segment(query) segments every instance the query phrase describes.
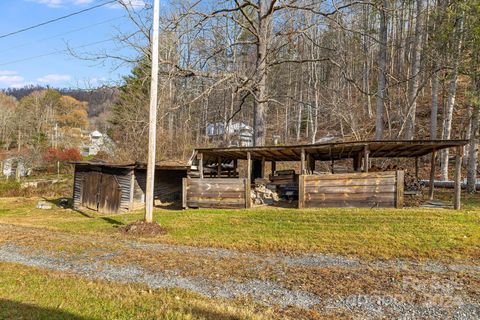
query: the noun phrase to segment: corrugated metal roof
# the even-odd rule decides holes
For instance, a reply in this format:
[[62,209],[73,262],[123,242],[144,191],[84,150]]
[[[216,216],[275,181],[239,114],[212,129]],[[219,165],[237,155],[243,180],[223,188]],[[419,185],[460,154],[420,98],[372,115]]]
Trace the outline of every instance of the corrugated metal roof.
[[[92,166],[113,168],[124,169],[146,169],[148,164],[139,162],[129,163],[116,163],[101,161],[78,161],[76,162],[72,162],[72,164],[77,165]],[[182,162],[173,160],[167,161],[160,161],[156,163],[156,169],[169,170],[187,170],[191,167]]]
[[202,153],[204,161],[209,162],[217,161],[219,157],[223,161],[237,159],[247,159],[247,154],[250,153],[252,159],[260,159],[265,158],[266,161],[300,161],[302,150],[316,160],[326,161],[353,158],[364,152],[366,147],[369,151],[370,158],[389,158],[420,157],[431,153],[435,150],[439,150],[454,147],[467,145],[468,140],[402,140],[376,141],[372,140],[370,141],[333,142],[327,143],[300,145],[282,146],[246,147],[218,148],[204,148],[196,149],[196,154]]

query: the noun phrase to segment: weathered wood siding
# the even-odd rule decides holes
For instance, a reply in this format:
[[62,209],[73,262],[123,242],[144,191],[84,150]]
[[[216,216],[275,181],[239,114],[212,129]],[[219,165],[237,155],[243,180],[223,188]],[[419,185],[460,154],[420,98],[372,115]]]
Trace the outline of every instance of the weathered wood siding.
[[404,178],[403,171],[392,171],[390,172],[354,173],[323,175],[301,175],[299,183],[299,208],[330,207],[403,207],[403,190]]
[[[155,174],[154,191],[154,198],[164,202],[176,201],[182,199],[182,179],[187,177],[188,171],[186,170],[165,170],[157,169]],[[144,205],[145,201],[146,183],[146,169],[137,169],[135,172],[133,203],[134,209]]]
[[77,168],[76,166],[74,175],[73,196],[73,205],[74,209],[77,209],[81,207],[82,201],[83,188],[83,184],[85,173],[84,171],[78,170],[78,166]]
[[183,207],[204,208],[246,208],[250,207],[250,186],[246,179],[230,178],[209,178],[199,179],[183,178]]
[[[118,170],[93,166],[87,166],[77,165],[75,168],[73,194],[73,204],[75,209],[87,208],[99,211],[103,213],[112,213],[128,211],[130,207],[132,170]],[[99,175],[94,184],[88,182],[91,177]],[[85,199],[85,191],[89,196]],[[88,186],[91,190],[85,190]]]

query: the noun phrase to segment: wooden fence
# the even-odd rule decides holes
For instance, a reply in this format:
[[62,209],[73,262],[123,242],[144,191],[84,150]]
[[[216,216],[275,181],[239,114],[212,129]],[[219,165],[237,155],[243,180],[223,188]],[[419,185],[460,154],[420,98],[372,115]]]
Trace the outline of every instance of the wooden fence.
[[394,207],[401,208],[403,204],[404,180],[404,171],[390,171],[388,172],[354,173],[323,175],[301,175],[299,181],[299,208],[330,207]]
[[238,209],[251,207],[250,190],[250,183],[247,183],[247,179],[229,178],[205,178],[199,179],[183,178],[183,207],[187,208],[191,207],[196,208],[238,208]]

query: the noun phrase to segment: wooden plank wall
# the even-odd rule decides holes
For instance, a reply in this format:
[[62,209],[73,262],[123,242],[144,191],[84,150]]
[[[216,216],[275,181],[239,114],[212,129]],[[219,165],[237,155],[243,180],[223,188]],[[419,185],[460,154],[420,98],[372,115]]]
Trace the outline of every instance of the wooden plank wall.
[[389,172],[353,173],[324,175],[301,175],[299,183],[299,208],[334,207],[399,207],[403,207],[403,171],[393,171]]
[[73,195],[73,207],[74,209],[78,209],[80,208],[82,204],[83,184],[85,173],[85,172],[76,169],[75,170],[74,178]]
[[[154,193],[154,198],[159,200],[162,202],[168,202],[179,201],[182,197],[182,179],[187,177],[187,170],[165,170],[157,169],[155,174]],[[133,201],[132,206],[134,208],[138,208],[143,207],[145,202],[146,182],[146,170],[142,169],[137,169],[135,172]]]
[[250,186],[246,179],[242,178],[210,178],[198,179],[184,178],[183,181],[183,208],[235,208],[237,209],[250,207]]

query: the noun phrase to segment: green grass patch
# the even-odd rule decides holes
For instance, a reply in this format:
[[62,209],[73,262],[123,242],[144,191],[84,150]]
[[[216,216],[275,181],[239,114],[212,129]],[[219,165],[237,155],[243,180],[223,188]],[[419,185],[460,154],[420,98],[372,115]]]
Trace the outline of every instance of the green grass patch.
[[90,320],[97,319],[265,319],[272,318],[272,311],[267,309],[257,312],[252,304],[243,300],[243,303],[209,299],[179,289],[165,290],[151,290],[142,285],[109,283],[104,281],[92,281],[58,272],[46,271],[14,264],[0,263],[0,319],[43,319],[47,320],[64,319]]
[[[315,209],[302,210],[294,209],[260,208],[245,210],[213,210],[209,209],[171,210],[156,209],[154,219],[168,229],[168,234],[148,241],[153,241],[200,246],[209,246],[247,250],[298,252],[315,252],[372,258],[401,258],[451,260],[478,260],[480,256],[480,213],[478,199],[470,196],[461,211],[442,209]],[[117,227],[143,218],[142,212],[105,216],[55,207],[51,210],[42,210],[34,208],[38,198],[1,198],[0,203],[0,223],[6,223],[53,229],[76,233],[119,234]]]

